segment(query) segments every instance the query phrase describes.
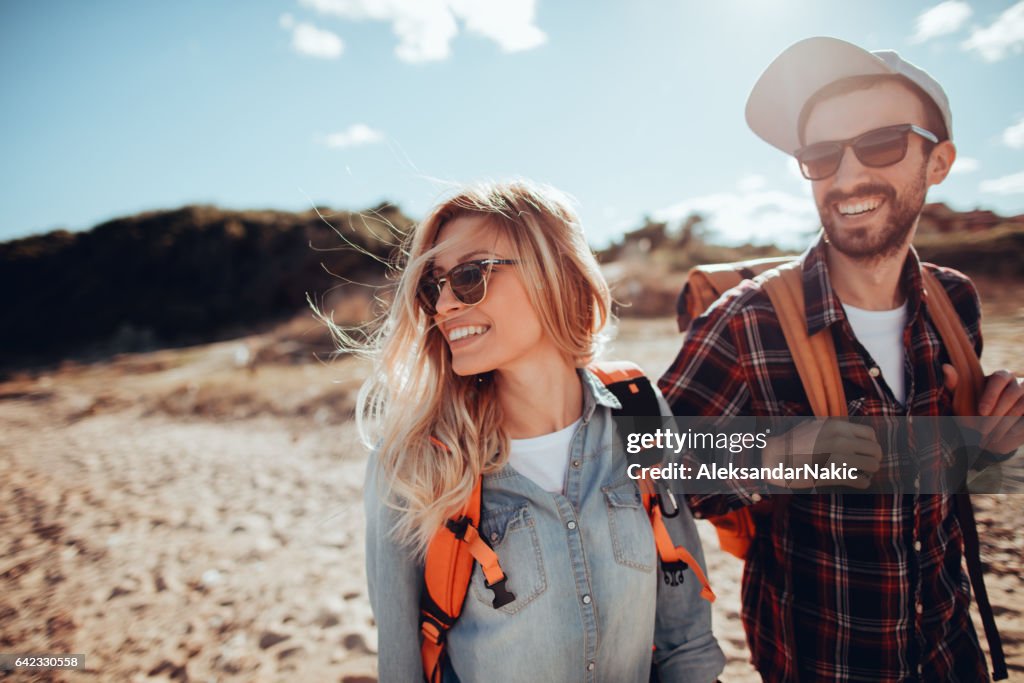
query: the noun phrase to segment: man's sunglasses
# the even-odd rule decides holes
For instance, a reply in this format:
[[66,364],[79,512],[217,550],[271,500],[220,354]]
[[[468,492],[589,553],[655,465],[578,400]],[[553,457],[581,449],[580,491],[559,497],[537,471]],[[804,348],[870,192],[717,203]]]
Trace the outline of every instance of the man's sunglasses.
[[445,282],[450,285],[452,293],[457,300],[466,305],[477,305],[486,297],[488,277],[494,265],[513,265],[517,261],[509,259],[482,259],[458,264],[440,278],[427,276],[421,279],[417,289],[418,301],[429,317],[437,314],[436,306]]
[[872,130],[850,139],[834,141],[825,141],[806,146],[795,152],[802,175],[812,181],[828,178],[837,172],[841,164],[845,148],[851,147],[859,161],[865,166],[878,168],[895,164],[903,160],[907,152],[909,134],[913,132],[934,144],[939,142],[937,136],[929,131],[913,124],[900,124]]

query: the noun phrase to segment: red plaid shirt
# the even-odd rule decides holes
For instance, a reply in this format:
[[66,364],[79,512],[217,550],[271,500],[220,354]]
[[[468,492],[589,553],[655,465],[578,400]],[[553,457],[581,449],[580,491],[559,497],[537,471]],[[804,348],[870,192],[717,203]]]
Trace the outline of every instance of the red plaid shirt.
[[[963,543],[950,496],[901,494],[793,494],[784,514],[762,519],[744,569],[742,616],[754,664],[766,681],[988,681],[984,659],[968,612],[969,582],[961,566]],[[749,279],[723,296],[692,327],[679,355],[658,384],[675,414],[682,416],[780,416],[813,414],[772,304],[759,284]],[[951,395],[943,386],[942,364],[950,362],[929,316],[919,269],[930,268],[945,287],[980,355],[980,304],[972,283],[959,272],[922,263],[912,249],[901,273],[901,288],[907,295],[908,322],[904,331],[906,406],[898,403],[868,353],[855,337],[829,279],[822,240],[803,255],[803,285],[809,334],[828,327],[833,335],[850,416],[952,415]],[[687,498],[696,516],[719,514],[756,501],[738,485],[732,494],[692,495]]]

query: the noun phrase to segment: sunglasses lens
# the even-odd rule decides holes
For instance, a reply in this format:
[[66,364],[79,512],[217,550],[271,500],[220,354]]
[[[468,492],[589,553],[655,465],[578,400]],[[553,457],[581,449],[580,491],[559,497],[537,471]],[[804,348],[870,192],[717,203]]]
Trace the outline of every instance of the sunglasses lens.
[[417,297],[420,304],[426,313],[431,316],[437,314],[436,305],[439,298],[439,289],[437,281],[432,279],[422,279],[417,289]]
[[802,174],[809,180],[818,180],[828,177],[837,171],[842,158],[843,147],[837,143],[823,142],[806,147],[798,152],[797,157]]
[[477,263],[467,263],[458,266],[449,273],[452,290],[456,298],[464,304],[471,305],[479,303],[482,299],[486,290],[484,268]]
[[873,167],[883,167],[897,163],[905,157],[907,149],[908,131],[901,129],[881,129],[862,136],[853,146],[857,157],[863,164]]

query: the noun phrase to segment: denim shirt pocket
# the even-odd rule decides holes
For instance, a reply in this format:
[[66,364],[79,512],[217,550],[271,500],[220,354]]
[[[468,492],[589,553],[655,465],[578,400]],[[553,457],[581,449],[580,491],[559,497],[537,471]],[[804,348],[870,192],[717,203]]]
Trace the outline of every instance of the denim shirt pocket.
[[653,571],[656,561],[656,549],[653,534],[647,513],[643,507],[639,491],[633,482],[629,481],[619,485],[602,487],[607,505],[608,522],[615,561],[620,564],[649,573]]
[[[507,578],[506,588],[515,595],[515,599],[497,610],[510,614],[517,613],[546,590],[547,583],[536,526],[527,504],[517,506],[485,509],[479,530],[484,539],[489,543],[498,556],[500,564]],[[490,606],[495,595],[487,586],[481,569],[478,564],[474,569],[471,582],[471,591],[476,599]]]

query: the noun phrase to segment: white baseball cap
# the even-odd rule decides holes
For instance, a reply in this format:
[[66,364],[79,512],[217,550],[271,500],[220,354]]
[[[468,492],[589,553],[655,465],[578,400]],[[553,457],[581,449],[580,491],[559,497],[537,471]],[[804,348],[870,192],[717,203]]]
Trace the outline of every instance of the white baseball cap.
[[903,76],[917,85],[934,101],[942,115],[950,139],[952,139],[952,117],[947,96],[939,83],[925,71],[901,58],[895,51],[885,50],[870,52],[848,42],[830,37],[812,37],[798,42],[785,49],[765,70],[753,87],[746,104],[746,119],[751,129],[764,140],[787,154],[792,154],[801,147],[798,131],[799,116],[808,100],[823,87],[838,80],[852,76],[893,74]]

